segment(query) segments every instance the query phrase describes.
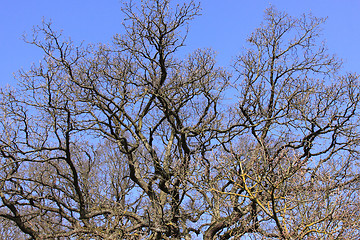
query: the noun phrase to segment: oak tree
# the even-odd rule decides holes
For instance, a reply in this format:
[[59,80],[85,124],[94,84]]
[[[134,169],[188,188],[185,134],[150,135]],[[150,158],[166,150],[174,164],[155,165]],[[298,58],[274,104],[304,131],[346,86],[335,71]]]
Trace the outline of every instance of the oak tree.
[[[264,23],[248,38],[248,47],[237,57],[231,69],[217,66],[214,52],[210,49],[198,49],[184,58],[179,57],[178,50],[184,46],[190,21],[199,14],[199,5],[192,1],[174,6],[170,0],[147,0],[137,4],[131,1],[124,3],[123,11],[126,16],[123,33],[114,36],[112,44],[84,45],[77,46],[52,28],[51,24],[45,22],[34,30],[32,38],[26,40],[43,51],[44,57],[40,64],[18,74],[19,86],[2,89],[0,95],[0,225],[5,229],[0,236],[7,239],[134,239],[360,239],[359,187],[359,112],[360,94],[357,74],[343,74],[340,60],[329,54],[320,36],[323,19],[308,15],[292,17],[273,8],[266,9]],[[226,100],[231,95],[232,101]]]

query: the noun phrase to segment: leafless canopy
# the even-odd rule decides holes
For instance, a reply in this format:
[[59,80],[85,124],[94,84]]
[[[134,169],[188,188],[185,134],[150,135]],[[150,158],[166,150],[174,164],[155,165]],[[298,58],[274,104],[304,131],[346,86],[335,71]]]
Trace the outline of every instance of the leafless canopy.
[[[0,226],[5,230],[0,233],[2,239],[219,239],[360,239],[359,156],[359,105],[360,101],[358,76],[354,74],[341,75],[341,61],[330,55],[319,37],[324,19],[308,15],[294,18],[273,8],[266,9],[264,23],[248,38],[249,48],[236,58],[231,71],[217,66],[212,49],[197,50],[183,59],[177,57],[178,49],[184,46],[189,21],[199,14],[199,6],[192,1],[176,6],[168,0],[149,0],[136,4],[132,2],[124,3],[123,11],[126,15],[123,34],[115,35],[111,45],[77,46],[52,29],[50,22],[34,29],[33,37],[27,41],[43,50],[44,58],[40,64],[19,73],[19,87],[2,89],[0,93]],[[232,101],[225,100],[232,95]]]

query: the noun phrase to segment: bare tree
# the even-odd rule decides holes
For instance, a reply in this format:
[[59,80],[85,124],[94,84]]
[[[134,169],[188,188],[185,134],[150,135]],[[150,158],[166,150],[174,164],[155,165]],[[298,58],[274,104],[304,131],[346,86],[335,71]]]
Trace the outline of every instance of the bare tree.
[[354,74],[339,76],[340,61],[328,54],[323,43],[319,41],[320,27],[324,20],[308,15],[297,18],[293,18],[270,7],[265,13],[265,22],[248,39],[250,46],[236,61],[235,68],[238,74],[237,95],[238,102],[231,110],[230,127],[223,131],[228,134],[221,139],[222,147],[216,157],[212,157],[215,172],[214,177],[207,181],[216,203],[212,209],[217,209],[205,234],[207,239],[226,239],[246,236],[258,239],[359,239],[358,162],[358,114],[359,94],[358,77]]
[[[176,58],[177,50],[184,45],[189,21],[199,13],[199,6],[193,2],[172,7],[170,0],[149,0],[137,5],[132,2],[125,3],[123,10],[126,15],[124,34],[115,36],[112,45],[77,46],[53,30],[50,23],[45,23],[34,30],[33,38],[26,41],[44,50],[44,58],[40,65],[34,66],[27,72],[20,72],[18,89],[2,89],[0,103],[1,115],[0,158],[2,168],[0,172],[0,224],[17,232],[18,238],[41,239],[188,239],[197,238],[214,239],[359,239],[359,231],[358,116],[359,92],[356,74],[340,75],[341,62],[327,53],[325,46],[319,40],[320,26],[325,21],[308,15],[298,18],[292,18],[271,8],[266,11],[264,24],[249,37],[250,48],[237,58],[232,76],[217,65],[212,50],[197,50],[183,59]],[[222,97],[233,93],[237,100],[229,105]],[[12,231],[3,232],[3,238],[12,238]]]

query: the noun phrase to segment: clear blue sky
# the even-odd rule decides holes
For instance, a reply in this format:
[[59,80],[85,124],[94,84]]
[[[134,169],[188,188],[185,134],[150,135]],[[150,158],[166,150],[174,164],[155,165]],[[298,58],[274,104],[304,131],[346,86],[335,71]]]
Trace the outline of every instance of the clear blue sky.
[[[194,20],[191,26],[187,45],[189,51],[197,48],[212,47],[218,54],[218,59],[221,65],[228,65],[233,57],[240,53],[241,49],[246,45],[245,40],[254,29],[259,26],[263,16],[263,10],[273,4],[278,10],[287,11],[290,15],[300,16],[298,15],[311,12],[317,17],[328,17],[328,21],[324,26],[324,37],[328,44],[329,50],[345,60],[344,66],[347,71],[360,72],[360,0],[354,0],[221,0],[201,0],[202,15]],[[25,43],[21,39],[22,34],[31,32],[32,26],[40,24],[43,17],[52,20],[54,27],[58,30],[62,29],[65,36],[69,36],[76,42],[86,41],[85,43],[107,42],[111,41],[111,35],[122,32],[122,15],[120,11],[121,4],[119,0],[64,0],[60,1],[48,0],[0,0],[0,86],[13,85],[15,82],[12,74],[20,68],[28,69],[33,62],[37,63],[41,58],[41,52],[36,48]]]

